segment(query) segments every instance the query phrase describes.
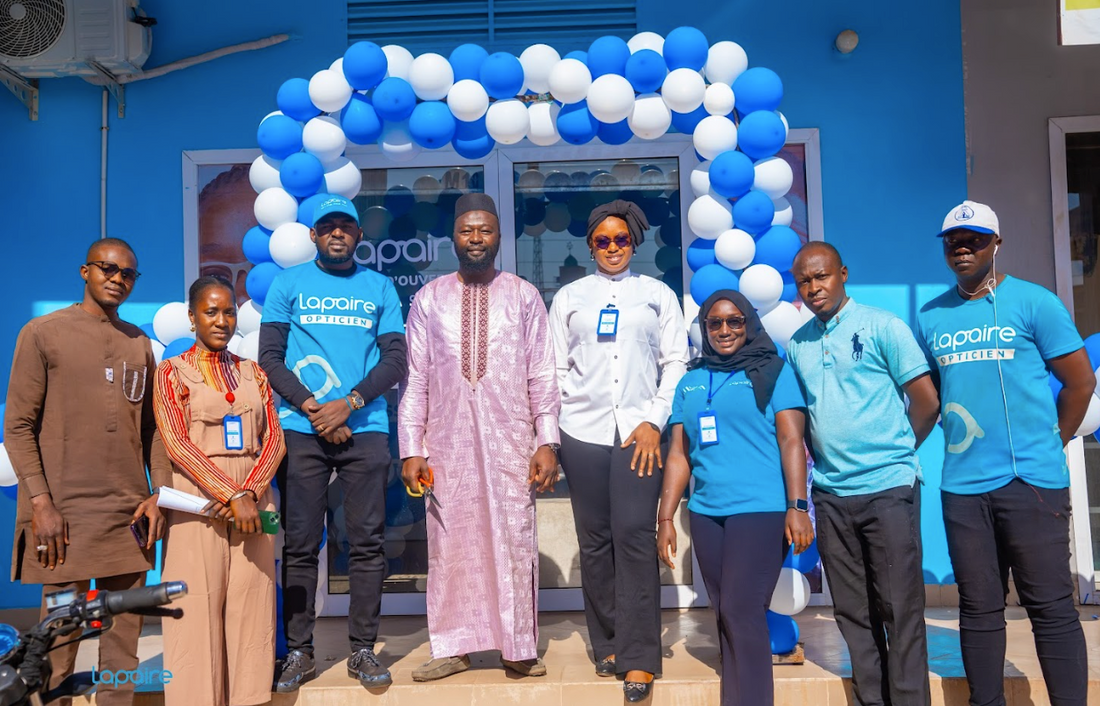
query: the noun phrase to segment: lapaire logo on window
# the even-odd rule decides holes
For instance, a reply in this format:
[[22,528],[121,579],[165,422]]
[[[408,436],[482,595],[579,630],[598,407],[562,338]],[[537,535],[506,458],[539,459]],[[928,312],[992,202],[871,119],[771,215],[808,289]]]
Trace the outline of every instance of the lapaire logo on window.
[[173,677],[171,670],[143,669],[139,669],[127,671],[120,670],[116,671],[107,670],[99,671],[93,666],[92,673],[92,680],[94,684],[102,684],[117,687],[129,684],[137,686],[148,685],[167,685]]

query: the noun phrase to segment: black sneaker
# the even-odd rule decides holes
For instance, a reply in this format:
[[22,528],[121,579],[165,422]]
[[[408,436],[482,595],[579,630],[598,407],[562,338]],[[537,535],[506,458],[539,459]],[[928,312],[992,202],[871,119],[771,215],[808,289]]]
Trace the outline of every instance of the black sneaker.
[[300,650],[291,650],[285,658],[276,664],[274,691],[280,693],[296,692],[302,684],[315,678],[317,673],[313,656]]
[[351,654],[348,661],[348,674],[359,681],[366,688],[386,687],[392,684],[392,677],[389,671],[380,664],[375,653],[372,648],[363,648]]

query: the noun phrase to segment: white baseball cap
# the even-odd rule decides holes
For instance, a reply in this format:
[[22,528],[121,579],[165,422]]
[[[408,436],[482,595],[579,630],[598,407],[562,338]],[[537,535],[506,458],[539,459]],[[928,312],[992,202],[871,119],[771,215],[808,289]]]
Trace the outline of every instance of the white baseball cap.
[[988,234],[999,234],[999,222],[996,214],[988,205],[966,200],[952,209],[946,216],[943,222],[942,229],[937,235],[942,236],[949,231],[959,229],[965,229]]

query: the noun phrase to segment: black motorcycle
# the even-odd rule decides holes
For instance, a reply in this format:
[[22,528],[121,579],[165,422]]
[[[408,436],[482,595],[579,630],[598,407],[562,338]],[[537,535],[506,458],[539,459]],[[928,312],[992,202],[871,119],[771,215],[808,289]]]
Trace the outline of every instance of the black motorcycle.
[[47,690],[51,675],[51,668],[47,656],[56,639],[84,629],[77,641],[99,636],[113,627],[113,616],[123,613],[179,618],[183,610],[159,608],[175,599],[187,595],[186,583],[177,581],[122,591],[90,591],[84,595],[71,590],[46,595],[47,616],[41,623],[20,635],[7,625],[0,625],[0,706],[43,705],[63,697],[83,694],[93,687],[92,672],[74,673],[53,690]]

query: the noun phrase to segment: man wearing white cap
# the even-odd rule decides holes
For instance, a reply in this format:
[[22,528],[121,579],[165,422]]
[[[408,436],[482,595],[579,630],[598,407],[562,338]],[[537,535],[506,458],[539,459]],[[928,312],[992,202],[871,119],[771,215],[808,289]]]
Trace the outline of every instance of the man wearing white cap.
[[[960,641],[973,706],[1005,704],[1003,681],[1005,649],[1005,601],[1010,568],[1020,600],[1031,618],[1037,652],[1052,705],[1085,705],[1087,696],[1086,646],[1074,603],[1069,551],[1069,475],[1063,450],[1083,420],[1096,383],[1081,337],[1066,309],[1055,295],[1041,286],[996,272],[995,256],[1002,241],[996,214],[986,205],[966,200],[948,213],[940,231],[946,262],[957,278],[956,285],[920,309],[917,337],[926,350],[939,385],[946,449],[941,488],[948,547],[960,595]],[[1047,384],[1049,369],[1063,385],[1055,401]]]

